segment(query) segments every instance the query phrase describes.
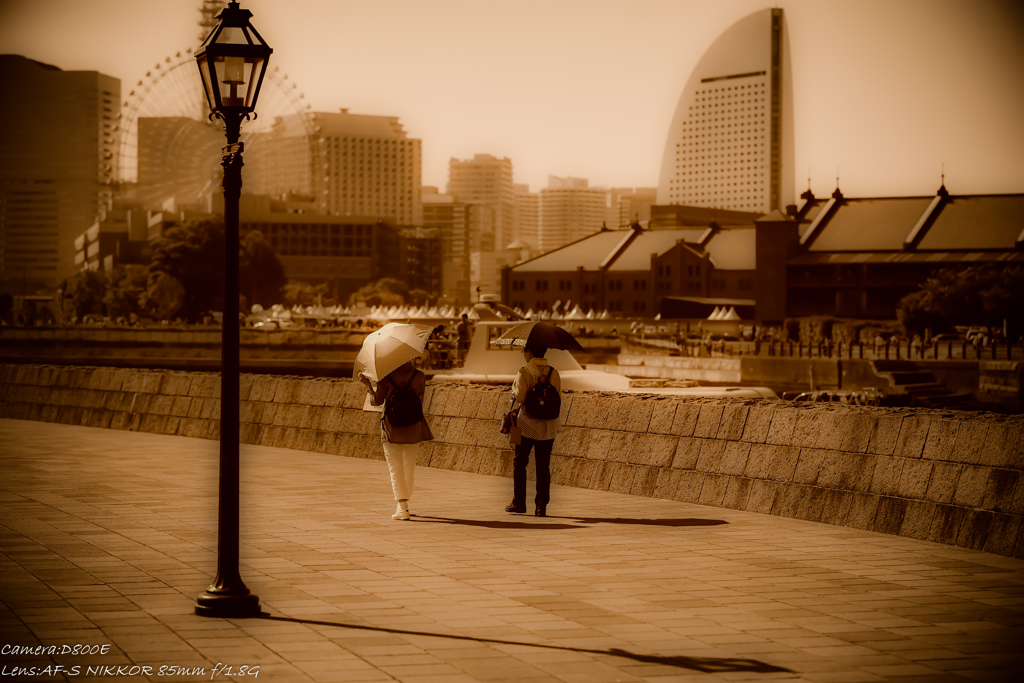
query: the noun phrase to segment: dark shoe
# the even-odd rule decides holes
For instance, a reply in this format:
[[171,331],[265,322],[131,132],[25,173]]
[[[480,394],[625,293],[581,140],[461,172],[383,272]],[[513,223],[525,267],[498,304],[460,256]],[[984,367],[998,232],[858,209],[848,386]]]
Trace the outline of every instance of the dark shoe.
[[505,511],[511,513],[525,513],[526,509],[525,505],[519,505],[514,501],[507,506],[506,505]]
[[538,506],[535,511],[535,516],[542,517],[546,517],[546,507],[544,506]]

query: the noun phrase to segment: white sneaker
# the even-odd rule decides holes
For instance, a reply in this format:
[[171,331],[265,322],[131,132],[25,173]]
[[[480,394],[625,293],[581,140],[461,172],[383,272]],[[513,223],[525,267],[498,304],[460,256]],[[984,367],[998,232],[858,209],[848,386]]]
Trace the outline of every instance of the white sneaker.
[[397,520],[410,520],[411,516],[407,508],[407,503],[404,507],[402,503],[397,504],[396,512],[392,515],[392,519]]

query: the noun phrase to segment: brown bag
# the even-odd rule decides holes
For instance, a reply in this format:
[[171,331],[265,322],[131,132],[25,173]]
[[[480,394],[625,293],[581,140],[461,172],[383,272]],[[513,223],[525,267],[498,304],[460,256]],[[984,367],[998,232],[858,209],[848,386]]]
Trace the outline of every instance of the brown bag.
[[502,423],[500,430],[500,433],[505,434],[510,434],[512,428],[517,426],[517,417],[515,411],[511,411],[503,416]]
[[517,418],[517,412],[513,410],[503,416],[501,433],[508,435],[510,446],[515,446],[521,444],[522,433],[521,429],[518,425]]

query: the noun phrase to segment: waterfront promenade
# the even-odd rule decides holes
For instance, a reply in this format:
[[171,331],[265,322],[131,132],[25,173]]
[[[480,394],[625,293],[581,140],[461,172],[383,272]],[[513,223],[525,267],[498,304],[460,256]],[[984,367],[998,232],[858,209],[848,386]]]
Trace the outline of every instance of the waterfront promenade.
[[259,620],[214,620],[193,616],[192,607],[215,573],[217,441],[33,422],[0,419],[0,557],[3,645],[108,645],[105,655],[0,654],[5,680],[191,680],[464,682],[475,681],[571,682],[784,680],[821,682],[1018,680],[1024,661],[1024,560],[894,536],[768,515],[576,488],[554,487],[548,519],[505,514],[512,483],[505,478],[420,467],[410,522],[395,522],[384,462],[266,447],[242,446],[242,575],[268,614]]

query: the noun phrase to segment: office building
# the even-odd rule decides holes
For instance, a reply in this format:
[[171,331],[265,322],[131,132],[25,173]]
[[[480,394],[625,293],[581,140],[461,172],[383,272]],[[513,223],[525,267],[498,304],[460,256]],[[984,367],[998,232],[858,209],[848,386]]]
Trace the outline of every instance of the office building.
[[765,214],[774,209],[784,212],[793,195],[793,121],[789,47],[783,9],[765,9],[743,18],[720,36],[705,53],[683,88],[666,140],[656,203],[727,209]]
[[547,252],[584,237],[598,230],[604,225],[607,218],[607,190],[600,188],[590,188],[586,179],[567,177],[559,177],[551,175],[547,186],[540,191],[540,228],[538,248],[542,252]]
[[514,231],[517,236],[517,242],[525,243],[536,250],[540,243],[540,194],[529,192],[529,186],[525,184],[515,184],[514,189]]
[[407,285],[410,290],[422,290],[432,297],[438,296],[441,292],[443,267],[442,242],[440,231],[434,228],[408,228],[399,231],[399,263],[396,277]]
[[109,272],[119,265],[130,264],[148,264],[152,253],[152,247],[149,238],[149,221],[153,213],[137,208],[127,208],[116,205],[111,208],[102,207],[99,215],[92,225],[74,239],[76,269]]
[[[499,159],[489,154],[476,154],[473,159],[467,160],[450,159],[447,192],[456,202],[487,207],[488,218],[495,248],[501,248],[516,239],[514,207],[515,199],[512,162],[507,158]],[[470,225],[471,233],[485,229],[485,226]]]
[[118,150],[118,112],[120,101],[120,80],[94,71],[69,72],[17,55],[0,55],[0,70],[5,76],[0,93],[0,214],[0,287],[19,294],[22,288],[51,288],[75,271],[75,239],[94,224],[102,208],[110,203]]
[[651,219],[651,209],[657,199],[657,188],[613,188],[608,191],[607,216],[606,221],[607,227],[627,227],[635,222],[646,223]]
[[423,220],[423,228],[436,229],[440,237],[442,265],[440,295],[439,304],[466,305],[470,302],[470,243],[468,210],[466,205],[455,201],[451,195],[439,193],[436,187],[422,187],[421,193]]
[[422,224],[420,197],[421,175],[421,141],[407,136],[397,117],[349,114],[346,108],[337,113],[316,112],[311,115],[315,133],[309,134],[299,114],[280,117],[268,132],[254,135],[252,144],[247,148],[243,182],[246,192],[276,196],[291,192],[315,197],[320,210],[327,214],[343,216],[367,216],[401,226],[418,226]]

